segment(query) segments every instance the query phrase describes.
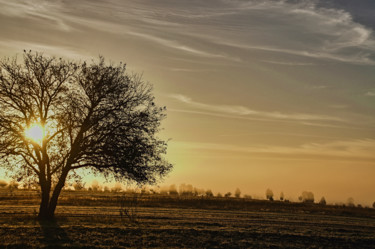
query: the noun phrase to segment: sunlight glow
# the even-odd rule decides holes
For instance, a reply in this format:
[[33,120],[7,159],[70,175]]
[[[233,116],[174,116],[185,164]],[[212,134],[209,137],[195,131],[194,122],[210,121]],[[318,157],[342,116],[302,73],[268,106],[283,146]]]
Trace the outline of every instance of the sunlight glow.
[[34,142],[41,143],[45,135],[45,129],[40,125],[41,124],[35,123],[31,125],[25,130],[25,137],[30,139],[34,141]]

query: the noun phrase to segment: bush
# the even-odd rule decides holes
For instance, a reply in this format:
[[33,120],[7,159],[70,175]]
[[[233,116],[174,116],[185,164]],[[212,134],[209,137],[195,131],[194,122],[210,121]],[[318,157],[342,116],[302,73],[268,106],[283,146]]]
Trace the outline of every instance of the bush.
[[227,192],[224,196],[224,197],[229,198],[231,196],[231,192]]
[[283,201],[284,199],[284,193],[282,191],[280,194],[280,201]]

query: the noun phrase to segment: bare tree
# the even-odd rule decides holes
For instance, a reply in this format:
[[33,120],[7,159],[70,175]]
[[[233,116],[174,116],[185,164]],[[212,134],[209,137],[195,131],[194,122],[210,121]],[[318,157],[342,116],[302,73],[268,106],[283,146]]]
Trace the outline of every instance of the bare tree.
[[33,179],[39,183],[41,190],[41,201],[38,218],[45,219],[53,218],[59,196],[67,178],[77,176],[77,169],[85,168],[108,177],[112,177],[118,181],[132,181],[140,184],[153,183],[168,173],[172,166],[162,158],[166,151],[166,142],[157,138],[156,134],[160,129],[160,122],[165,116],[165,108],[155,106],[150,85],[142,81],[139,76],[127,75],[124,64],[114,65],[107,65],[102,57],[97,61],[90,64],[73,62],[24,51],[22,64],[18,64],[17,58],[0,60],[0,150],[1,166],[12,172],[18,181]]

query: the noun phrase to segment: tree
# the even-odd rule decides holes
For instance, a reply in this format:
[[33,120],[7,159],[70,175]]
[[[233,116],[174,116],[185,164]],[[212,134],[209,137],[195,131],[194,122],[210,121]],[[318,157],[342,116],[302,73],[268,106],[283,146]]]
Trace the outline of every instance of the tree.
[[273,201],[273,197],[274,195],[272,190],[271,189],[267,189],[266,192],[266,199],[271,200],[269,201]]
[[320,205],[326,205],[326,202],[325,197],[322,197],[320,201],[319,202]]
[[372,206],[375,210],[375,201]]
[[284,193],[282,192],[281,191],[280,195],[279,199],[280,197],[280,201],[284,201],[285,197],[284,198]]
[[349,207],[355,207],[354,200],[352,197],[349,197],[347,201],[348,208]]
[[241,194],[241,192],[239,188],[238,187],[235,191],[235,196],[236,198],[240,198]]
[[210,198],[215,196],[214,195],[213,192],[209,189],[208,190],[207,189],[205,193],[206,197]]
[[17,58],[0,60],[0,151],[1,165],[14,174],[18,181],[33,179],[40,185],[41,195],[39,218],[44,219],[53,218],[60,193],[67,179],[78,177],[78,169],[85,168],[109,178],[113,178],[120,182],[128,181],[140,184],[155,183],[169,172],[172,166],[162,157],[166,152],[167,143],[156,137],[161,121],[165,116],[165,107],[155,106],[150,84],[143,82],[140,76],[127,74],[125,64],[107,65],[101,56],[97,62],[79,63],[53,57],[47,57],[42,54],[23,51],[23,63],[18,64]]
[[311,192],[307,191],[303,191],[301,197],[301,201],[305,203],[314,203],[314,194]]

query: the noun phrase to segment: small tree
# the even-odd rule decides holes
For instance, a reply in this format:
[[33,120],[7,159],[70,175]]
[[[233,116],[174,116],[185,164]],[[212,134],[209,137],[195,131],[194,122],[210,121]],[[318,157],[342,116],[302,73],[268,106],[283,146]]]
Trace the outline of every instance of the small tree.
[[349,207],[355,207],[354,199],[351,197],[349,197],[347,201],[348,208]]
[[375,201],[372,206],[375,210]]
[[273,197],[274,195],[272,190],[271,189],[267,189],[266,192],[266,199],[272,201],[273,201]]
[[91,186],[92,191],[97,192],[102,190],[102,188],[99,184],[97,180],[93,180]]
[[280,194],[280,201],[283,201],[284,199],[284,193],[282,191]]
[[314,203],[314,194],[311,192],[307,191],[303,191],[301,196],[302,198],[302,202],[309,203]]
[[227,198],[231,197],[232,193],[231,195],[231,192],[228,192],[223,196]]
[[77,181],[78,182],[73,183],[73,187],[75,191],[79,191],[84,190],[84,188],[85,184],[81,182]]
[[175,184],[171,185],[169,188],[169,192],[168,190],[169,194],[170,195],[177,196],[180,194],[178,192]]
[[127,74],[125,64],[107,65],[102,57],[92,64],[71,62],[51,57],[46,57],[39,53],[25,52],[23,56],[23,64],[18,64],[17,59],[7,59],[0,61],[0,166],[13,173],[18,182],[31,179],[40,184],[41,200],[39,211],[39,219],[53,219],[59,196],[67,179],[78,175],[77,169],[86,168],[105,177],[110,177],[123,182],[135,182],[139,184],[154,183],[168,173],[172,166],[162,158],[166,151],[166,142],[156,137],[161,121],[165,116],[165,109],[155,105],[150,85],[142,81],[139,76]]
[[238,187],[235,191],[235,196],[236,198],[240,198],[241,194],[241,192],[239,188]]
[[122,187],[121,183],[117,183],[119,182],[115,183],[115,185],[111,188],[111,192],[113,192],[117,193],[122,191]]
[[214,196],[212,191],[210,189],[206,190],[206,194],[205,192],[206,197],[209,197],[210,198]]
[[326,201],[324,197],[322,197],[319,202],[320,205],[326,205]]

